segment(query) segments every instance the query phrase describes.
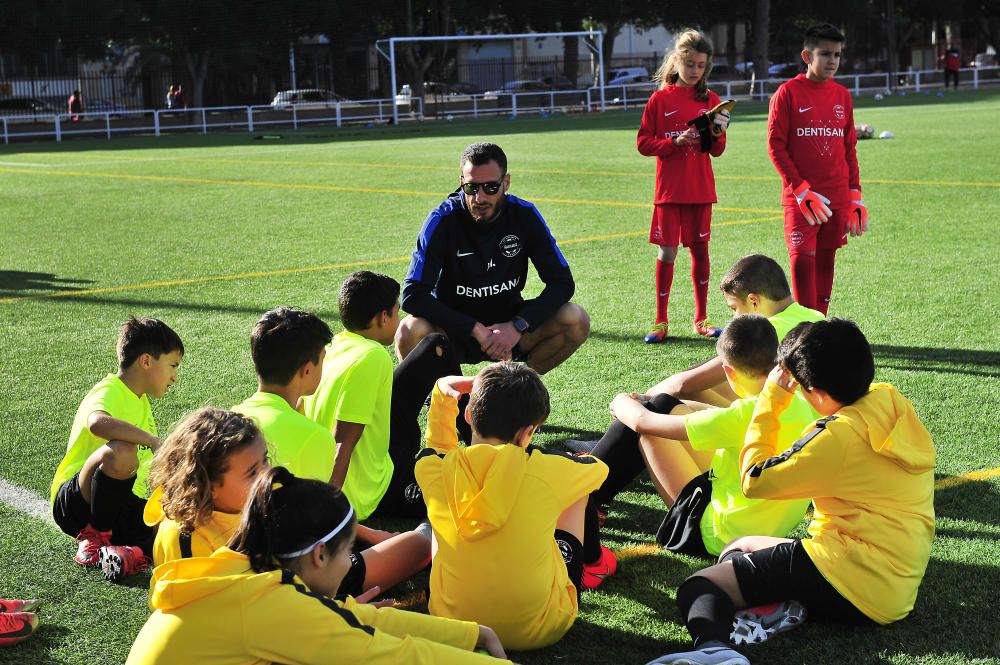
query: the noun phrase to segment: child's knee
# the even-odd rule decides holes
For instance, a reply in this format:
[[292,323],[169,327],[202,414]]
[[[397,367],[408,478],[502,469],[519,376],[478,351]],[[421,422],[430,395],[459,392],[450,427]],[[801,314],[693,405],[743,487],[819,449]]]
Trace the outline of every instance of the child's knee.
[[121,479],[130,477],[136,474],[139,465],[138,456],[138,445],[119,441],[109,441],[101,450],[100,469],[106,475]]

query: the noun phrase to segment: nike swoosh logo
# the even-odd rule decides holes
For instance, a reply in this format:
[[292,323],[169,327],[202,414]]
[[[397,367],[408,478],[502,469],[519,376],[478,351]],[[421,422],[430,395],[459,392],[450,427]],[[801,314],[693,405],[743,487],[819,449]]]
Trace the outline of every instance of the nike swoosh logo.
[[463,253],[460,251],[458,252],[457,253],[457,257],[462,257],[469,256],[473,254],[473,252],[469,252]]
[[668,117],[676,113],[678,111],[674,110],[676,111],[666,112],[664,112],[664,116],[667,117]]
[[709,235],[711,233],[709,232],[699,233],[699,237],[705,237]]
[[699,285],[704,285],[709,283],[709,280],[699,280]]
[[16,630],[10,631],[0,634],[0,638],[12,638],[21,637],[29,635],[33,632],[33,628],[30,622],[25,619],[18,619],[22,622],[22,626]]
[[660,292],[659,295],[659,297],[667,297],[669,294],[669,292]]
[[798,111],[801,113],[807,112],[808,111],[812,109],[813,107],[810,106],[805,108],[799,107]]

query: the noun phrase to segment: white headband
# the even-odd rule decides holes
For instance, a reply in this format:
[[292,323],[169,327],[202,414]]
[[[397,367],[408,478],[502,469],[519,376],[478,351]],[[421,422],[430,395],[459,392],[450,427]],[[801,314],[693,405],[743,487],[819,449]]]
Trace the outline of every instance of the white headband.
[[311,551],[320,544],[324,544],[330,540],[340,532],[350,521],[354,515],[354,511],[351,505],[348,512],[340,523],[326,535],[317,541],[305,548],[294,552],[277,554],[276,557],[284,559],[291,559],[306,554]]

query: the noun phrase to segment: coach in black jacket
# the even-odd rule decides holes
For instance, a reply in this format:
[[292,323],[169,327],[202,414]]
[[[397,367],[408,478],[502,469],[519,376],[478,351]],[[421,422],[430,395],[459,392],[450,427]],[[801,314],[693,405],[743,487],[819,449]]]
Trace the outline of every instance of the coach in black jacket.
[[[499,146],[489,143],[475,143],[462,152],[460,188],[428,215],[421,229],[403,287],[401,308],[410,314],[400,323],[395,342],[398,357],[404,358],[424,336],[436,331],[444,332],[452,340],[463,363],[475,363],[485,360],[521,359],[541,374],[565,361],[588,338],[590,322],[586,310],[570,301],[576,287],[569,267],[547,225],[533,204],[506,193],[510,185],[506,156]],[[545,286],[536,299],[524,300],[521,295],[527,279],[529,258]]]

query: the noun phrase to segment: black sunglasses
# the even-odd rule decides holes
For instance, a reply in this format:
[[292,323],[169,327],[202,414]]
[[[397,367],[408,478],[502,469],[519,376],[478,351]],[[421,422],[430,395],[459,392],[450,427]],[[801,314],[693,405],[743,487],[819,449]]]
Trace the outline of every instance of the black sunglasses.
[[481,186],[485,194],[490,195],[495,195],[500,189],[502,185],[502,181],[496,181],[494,182],[487,182],[483,183],[467,182],[462,183],[460,187],[463,192],[467,195],[472,196],[476,195]]

